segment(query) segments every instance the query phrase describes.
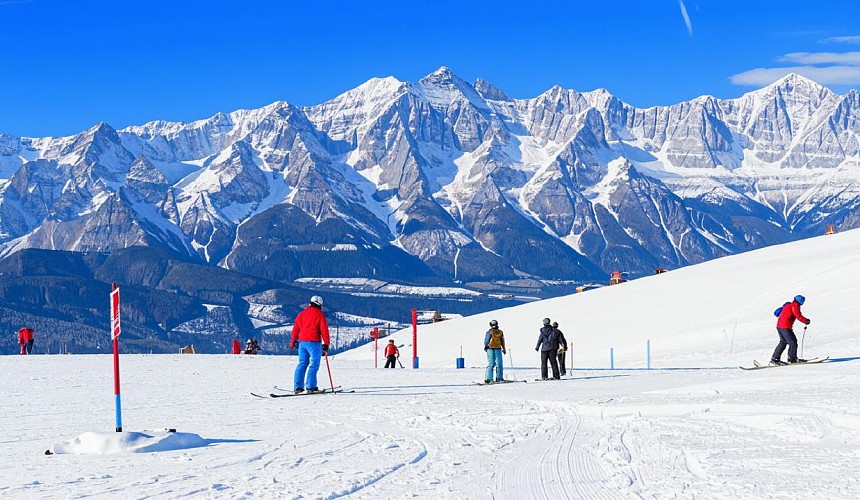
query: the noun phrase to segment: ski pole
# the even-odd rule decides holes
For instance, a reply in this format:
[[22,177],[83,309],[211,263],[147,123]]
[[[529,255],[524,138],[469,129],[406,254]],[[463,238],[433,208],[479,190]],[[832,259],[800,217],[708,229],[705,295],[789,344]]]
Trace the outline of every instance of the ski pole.
[[801,359],[803,357],[803,353],[805,340],[805,336],[807,328],[807,325],[804,326],[804,331],[803,331],[801,344],[800,355]]
[[508,353],[510,362],[510,369],[513,374],[515,382],[516,380],[517,382],[517,377],[515,372],[513,368],[512,354],[510,349],[508,349]]
[[405,368],[403,364],[402,365],[402,361],[401,363],[398,356],[397,359],[397,361],[401,368]]
[[326,363],[331,386],[332,392],[334,392],[334,386],[330,368],[329,360],[328,359],[327,352],[324,352],[324,355]]

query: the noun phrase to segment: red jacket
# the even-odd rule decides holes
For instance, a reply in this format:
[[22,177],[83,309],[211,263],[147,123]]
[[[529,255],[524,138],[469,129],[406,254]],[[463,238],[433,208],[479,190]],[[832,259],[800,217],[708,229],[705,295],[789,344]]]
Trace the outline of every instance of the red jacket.
[[27,341],[27,328],[23,328],[19,330],[18,335],[18,341],[19,345],[21,344],[25,344]]
[[28,341],[32,341],[34,333],[32,329],[28,328],[25,328],[26,340]]
[[309,306],[296,317],[292,331],[290,343],[292,347],[298,341],[322,342],[324,344],[330,344],[329,332],[325,316],[319,307]]
[[391,356],[399,356],[399,351],[397,347],[397,346],[392,343],[390,343],[386,346],[384,354],[386,357]]
[[800,304],[796,301],[792,301],[792,302],[784,306],[778,318],[777,324],[777,328],[792,329],[796,319],[805,324],[809,324],[810,320],[802,315],[800,308]]

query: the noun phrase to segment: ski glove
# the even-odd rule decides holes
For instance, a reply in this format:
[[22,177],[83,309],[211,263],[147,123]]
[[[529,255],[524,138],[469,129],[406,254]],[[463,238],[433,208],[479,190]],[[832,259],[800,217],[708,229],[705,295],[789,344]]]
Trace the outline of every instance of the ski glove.
[[808,319],[807,317],[807,323],[806,323],[807,325],[811,324],[811,319]]
[[485,352],[487,352],[489,348],[488,346],[485,346],[484,349]]
[[291,350],[296,348],[296,346],[295,342],[291,342],[289,347]]
[[322,344],[322,351],[323,353],[327,353],[329,346],[328,344]]

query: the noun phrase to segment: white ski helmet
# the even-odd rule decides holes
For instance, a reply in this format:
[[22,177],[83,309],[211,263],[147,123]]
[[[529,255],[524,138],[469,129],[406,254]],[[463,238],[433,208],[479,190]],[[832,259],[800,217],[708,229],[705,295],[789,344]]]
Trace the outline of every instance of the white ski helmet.
[[315,295],[311,297],[310,302],[312,304],[314,304],[320,307],[324,306],[323,305],[323,298],[317,295]]

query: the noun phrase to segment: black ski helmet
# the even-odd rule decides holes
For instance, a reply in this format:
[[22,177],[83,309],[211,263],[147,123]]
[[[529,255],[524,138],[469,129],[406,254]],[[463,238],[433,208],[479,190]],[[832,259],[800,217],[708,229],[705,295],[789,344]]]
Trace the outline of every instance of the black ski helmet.
[[496,320],[492,320],[489,322],[489,326],[494,328],[498,327],[498,323]]
[[545,326],[549,326],[551,322],[552,321],[548,318],[544,318],[543,321],[543,325]]

